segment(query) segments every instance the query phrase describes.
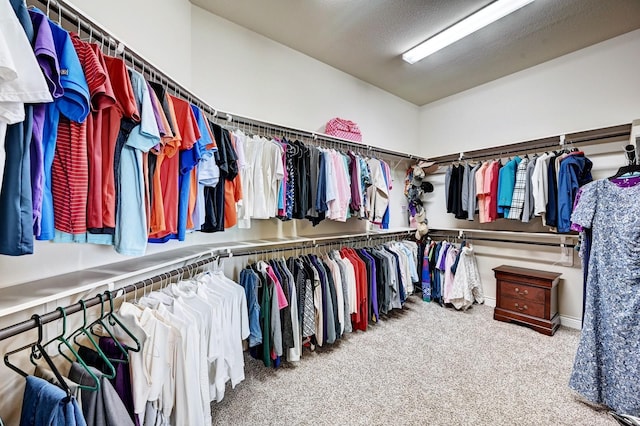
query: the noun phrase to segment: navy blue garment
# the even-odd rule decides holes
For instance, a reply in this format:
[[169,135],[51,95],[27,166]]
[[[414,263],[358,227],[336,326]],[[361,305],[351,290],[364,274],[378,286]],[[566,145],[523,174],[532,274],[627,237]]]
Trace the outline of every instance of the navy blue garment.
[[577,194],[580,187],[593,180],[591,172],[592,166],[592,162],[582,154],[577,153],[568,156],[560,162],[558,170],[557,223],[558,232],[565,233],[570,232],[571,220],[570,220],[574,202]]
[[546,207],[546,225],[552,227],[556,227],[558,223],[558,197],[557,174],[556,172],[557,168],[557,160],[559,155],[556,155],[550,159],[548,170],[548,199]]
[[442,301],[441,276],[437,269],[436,265],[439,254],[442,248],[442,242],[438,242],[435,249],[433,263],[434,261],[432,271],[434,271],[434,275],[432,293],[432,299],[442,305],[443,299]]
[[326,212],[328,208],[326,201],[326,173],[324,165],[326,160],[322,152],[320,152],[319,155],[318,181],[318,185],[316,191],[316,202],[315,207],[319,217],[310,217],[310,220],[314,226],[318,225],[325,218]]
[[355,251],[360,255],[360,258],[364,261],[367,268],[368,282],[368,292],[370,307],[369,311],[374,319],[379,322],[379,310],[378,293],[379,283],[377,275],[376,263],[374,258],[370,253],[363,249]]

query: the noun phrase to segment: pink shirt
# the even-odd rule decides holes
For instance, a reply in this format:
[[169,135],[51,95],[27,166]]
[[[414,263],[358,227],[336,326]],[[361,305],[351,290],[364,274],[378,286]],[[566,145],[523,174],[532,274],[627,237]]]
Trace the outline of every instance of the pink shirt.
[[488,195],[485,191],[485,172],[489,166],[489,162],[484,162],[481,166],[476,172],[475,176],[476,178],[476,192],[478,200],[479,219],[480,223],[484,223],[488,222]]
[[288,306],[288,302],[282,288],[280,283],[271,266],[267,266],[266,271],[268,275],[274,282],[274,290],[276,294],[278,301],[278,305],[279,309],[283,309]]

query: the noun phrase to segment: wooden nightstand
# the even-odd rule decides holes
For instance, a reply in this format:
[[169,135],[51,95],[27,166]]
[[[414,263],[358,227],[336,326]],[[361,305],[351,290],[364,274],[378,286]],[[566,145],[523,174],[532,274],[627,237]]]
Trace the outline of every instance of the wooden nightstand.
[[554,334],[560,324],[560,320],[558,312],[557,289],[560,273],[547,272],[530,269],[514,267],[504,265],[494,269],[497,284],[496,293],[497,297],[494,315],[495,320],[518,323],[530,327],[539,332],[550,336]]

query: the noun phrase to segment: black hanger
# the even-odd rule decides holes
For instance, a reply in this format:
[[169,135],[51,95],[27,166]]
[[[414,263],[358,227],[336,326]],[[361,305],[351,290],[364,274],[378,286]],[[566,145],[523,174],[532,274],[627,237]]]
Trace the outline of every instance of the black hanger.
[[625,145],[625,154],[627,159],[628,165],[619,168],[615,175],[609,177],[609,180],[619,178],[625,174],[632,173],[640,173],[640,165],[636,161],[636,155],[635,148],[632,144]]
[[43,335],[42,330],[42,321],[40,315],[34,314],[31,318],[37,323],[38,335],[37,341],[6,353],[4,356],[4,361],[5,365],[25,378],[30,375],[15,365],[10,362],[9,357],[12,355],[27,349],[31,349],[31,357],[37,359],[43,357],[51,370],[55,376],[59,386],[67,393],[67,401],[71,398],[72,393],[63,376],[57,368],[42,345],[42,339]]
[[610,180],[618,178],[626,174],[633,173],[640,173],[640,165],[636,164],[630,164],[632,165],[624,166],[619,168],[615,175],[609,177]]

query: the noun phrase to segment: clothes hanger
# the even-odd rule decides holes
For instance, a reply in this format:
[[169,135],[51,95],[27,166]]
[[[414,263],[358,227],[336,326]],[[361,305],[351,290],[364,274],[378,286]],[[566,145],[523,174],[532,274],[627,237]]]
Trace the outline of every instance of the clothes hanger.
[[31,353],[30,358],[44,358],[46,363],[56,378],[58,387],[62,388],[66,392],[66,396],[63,402],[66,403],[70,401],[73,395],[73,394],[65,379],[52,360],[42,345],[42,340],[43,336],[42,329],[42,321],[40,316],[35,313],[32,317],[37,324],[38,334],[37,342],[23,347],[5,354],[4,359],[5,364],[11,369],[26,377],[29,375],[27,374],[14,365],[9,360],[9,356],[25,349],[31,346]]
[[100,389],[100,383],[98,378],[79,355],[71,343],[64,336],[66,333],[66,324],[67,326],[66,317],[66,311],[62,306],[55,309],[60,311],[62,316],[62,333],[49,341],[41,345],[42,350],[41,351],[42,356],[48,356],[45,349],[50,343],[58,342],[58,350],[61,355],[71,363],[74,361],[66,355],[62,350],[63,344],[75,356],[76,360],[94,382],[94,386],[83,385],[79,384],[79,387],[84,390],[96,391]]
[[133,341],[135,343],[135,347],[127,347],[128,351],[138,352],[141,350],[141,346],[140,342],[136,336],[123,324],[114,311],[113,296],[112,292],[108,290],[105,294],[106,294],[109,300],[110,311],[106,315],[110,324],[113,328],[117,324]]
[[92,323],[88,327],[89,331],[96,336],[100,336],[93,329],[99,325],[100,325],[113,341],[123,355],[125,359],[120,359],[108,358],[113,363],[129,363],[129,358],[127,350],[123,347],[104,321],[105,317],[106,319],[104,308],[104,294],[100,294],[97,296],[100,300],[100,316]]
[[619,178],[627,174],[635,174],[640,173],[640,164],[637,164],[635,150],[635,146],[629,144],[624,147],[628,163],[628,165],[619,168],[618,170],[613,176],[609,177],[609,181],[618,178]]
[[42,339],[43,335],[42,330],[42,324],[41,317],[35,313],[31,318],[36,322],[38,331],[37,341],[8,352],[4,356],[4,361],[5,365],[18,374],[26,378],[29,374],[25,372],[15,365],[10,362],[10,356],[26,349],[31,349],[30,358],[38,359],[41,355],[57,379],[60,388],[61,387],[67,394],[67,398],[71,397],[72,393],[62,375],[53,362],[42,345]]
[[92,335],[87,328],[87,311],[86,304],[83,300],[79,300],[83,310],[83,325],[78,329],[71,333],[71,335],[66,339],[73,339],[74,343],[80,346],[80,342],[78,340],[82,335],[86,336],[93,347],[93,348],[98,354],[100,358],[104,363],[108,370],[108,373],[103,373],[104,377],[111,379],[115,378],[116,373],[115,369],[113,365],[106,356],[97,343],[93,338]]

